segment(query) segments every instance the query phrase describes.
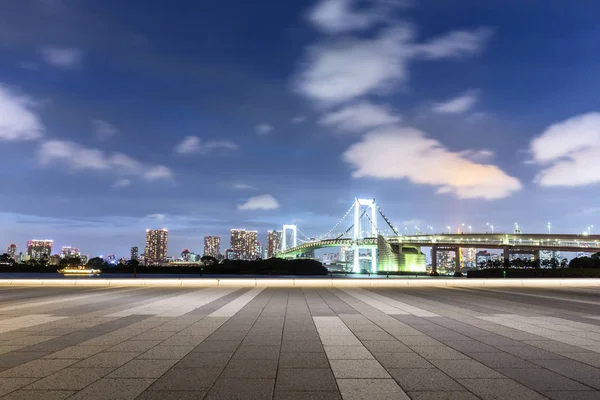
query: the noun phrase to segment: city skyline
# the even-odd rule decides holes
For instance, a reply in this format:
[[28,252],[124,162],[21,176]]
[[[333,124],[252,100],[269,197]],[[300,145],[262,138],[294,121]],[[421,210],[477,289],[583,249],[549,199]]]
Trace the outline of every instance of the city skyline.
[[[480,232],[492,224],[496,231],[511,232],[516,221],[524,232],[546,232],[548,223],[558,232],[580,233],[600,222],[600,170],[595,150],[600,142],[600,124],[597,39],[595,15],[600,4],[574,4],[567,8],[492,0],[474,6],[472,0],[438,1],[269,0],[257,3],[236,0],[204,5],[158,1],[145,5],[142,19],[135,3],[25,0],[0,5],[0,108],[9,111],[0,117],[0,146],[3,150],[3,192],[0,196],[0,244],[17,243],[21,252],[31,238],[51,238],[56,246],[76,246],[91,255],[114,253],[127,256],[131,246],[144,247],[144,229],[169,229],[169,249],[202,251],[203,236],[220,236],[222,252],[228,247],[231,226],[259,232],[258,240],[268,248],[267,232],[281,229],[282,224],[296,224],[307,236],[321,234],[337,222],[353,197],[376,198],[399,231],[455,229],[463,223]],[[182,30],[167,29],[172,23]]]

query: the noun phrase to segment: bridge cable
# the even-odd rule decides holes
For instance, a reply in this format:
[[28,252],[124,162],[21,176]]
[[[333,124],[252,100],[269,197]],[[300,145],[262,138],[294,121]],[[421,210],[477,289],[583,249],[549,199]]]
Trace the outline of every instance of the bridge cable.
[[338,227],[346,218],[349,214],[354,208],[355,204],[353,203],[349,210],[346,213],[334,226],[334,227],[329,230],[331,231],[329,231],[323,235],[320,236],[321,239],[326,237],[333,233]]

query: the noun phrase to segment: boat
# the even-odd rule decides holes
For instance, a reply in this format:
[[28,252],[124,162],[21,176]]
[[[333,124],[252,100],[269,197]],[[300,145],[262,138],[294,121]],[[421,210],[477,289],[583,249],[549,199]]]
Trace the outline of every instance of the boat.
[[94,269],[81,266],[79,267],[67,267],[57,270],[57,272],[63,275],[68,276],[95,276],[100,275],[102,271],[99,269]]

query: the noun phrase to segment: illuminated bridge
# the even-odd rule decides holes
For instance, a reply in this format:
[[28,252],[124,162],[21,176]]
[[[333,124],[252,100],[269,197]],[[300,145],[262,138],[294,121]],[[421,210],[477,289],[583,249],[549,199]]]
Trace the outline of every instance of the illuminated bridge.
[[[341,247],[353,249],[353,271],[357,272],[361,271],[360,260],[370,262],[370,272],[385,271],[402,271],[425,272],[425,256],[421,251],[421,247],[431,248],[432,270],[437,271],[437,251],[454,251],[458,253],[463,248],[488,249],[501,249],[507,264],[510,254],[532,254],[537,261],[542,250],[569,252],[585,252],[594,253],[600,251],[600,235],[578,234],[541,234],[487,233],[430,234],[401,235],[380,210],[374,199],[355,199],[354,204],[336,225],[327,233],[317,238],[309,238],[302,234],[305,240],[297,238],[299,231],[295,225],[284,225],[282,245],[282,250],[278,257],[285,258],[295,258],[315,250],[330,247]],[[455,257],[455,269],[459,271],[461,261],[459,257]],[[384,220],[384,229],[378,229],[378,219]]]

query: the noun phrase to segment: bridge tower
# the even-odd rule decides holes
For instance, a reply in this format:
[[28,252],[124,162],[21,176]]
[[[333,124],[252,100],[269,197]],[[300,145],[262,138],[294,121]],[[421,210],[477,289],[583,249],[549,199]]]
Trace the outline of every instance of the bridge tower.
[[[352,245],[354,254],[353,267],[353,272],[360,272],[360,250],[361,248],[358,243],[358,240],[367,237],[377,237],[378,233],[377,226],[377,207],[375,199],[363,199],[355,198],[354,207],[353,240],[353,245]],[[371,272],[375,273],[377,270],[377,249],[370,248],[368,249],[371,253]],[[364,207],[365,211],[361,211]]]
[[[284,224],[283,226],[281,244],[281,250],[282,252],[288,249],[297,246],[297,225],[290,225]],[[288,241],[288,231],[291,231],[292,235],[290,241]]]

